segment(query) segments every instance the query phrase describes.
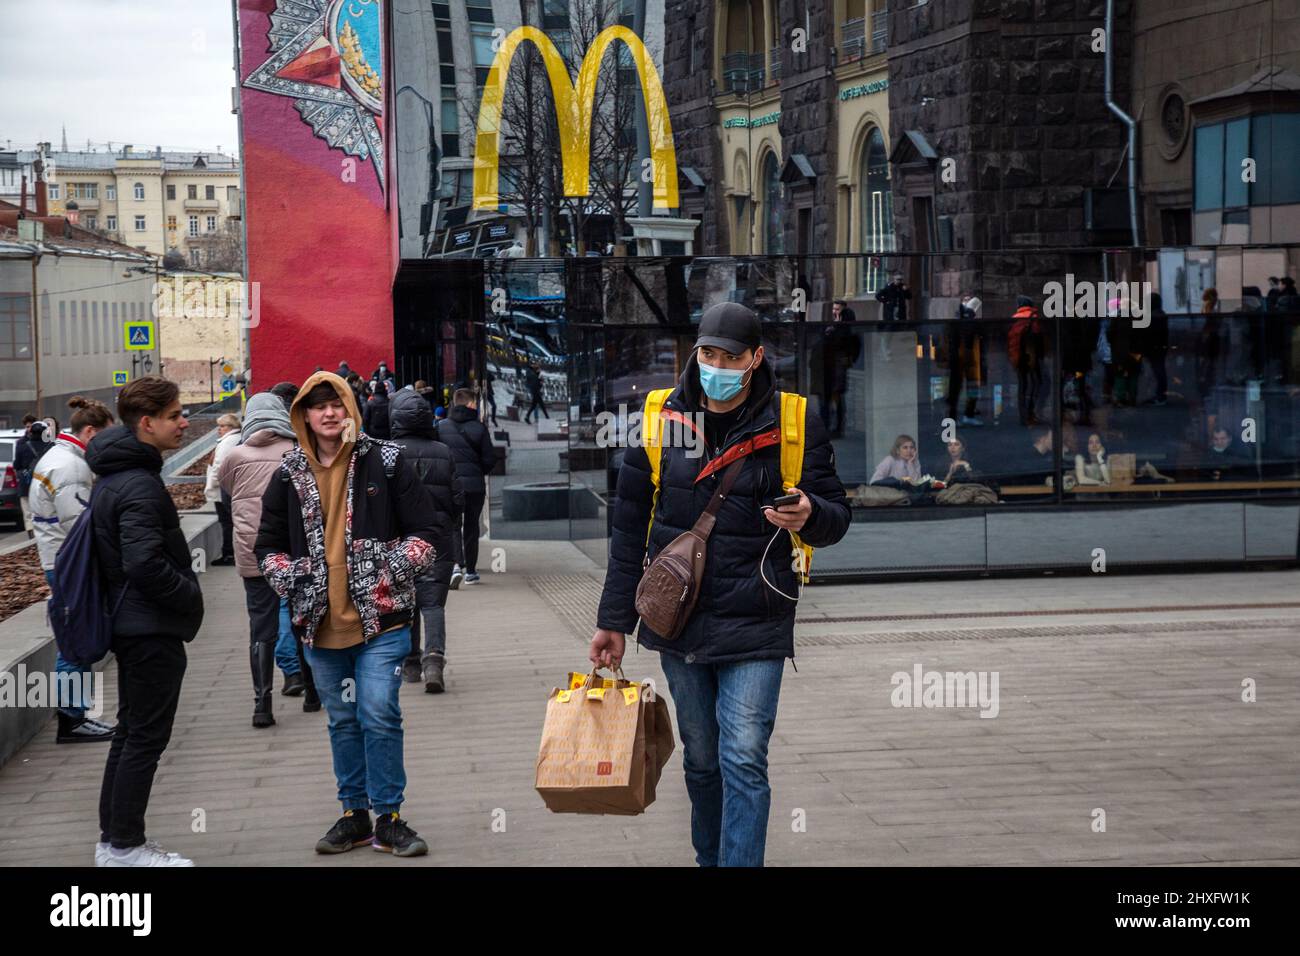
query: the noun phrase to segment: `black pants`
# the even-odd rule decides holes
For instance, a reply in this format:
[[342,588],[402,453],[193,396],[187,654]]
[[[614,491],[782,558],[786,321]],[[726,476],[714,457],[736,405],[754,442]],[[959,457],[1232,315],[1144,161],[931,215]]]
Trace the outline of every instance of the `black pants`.
[[525,423],[529,422],[535,411],[540,409],[541,415],[549,419],[549,415],[545,407],[543,396],[539,393],[532,395],[532,402],[524,418]]
[[222,532],[222,558],[234,558],[233,543],[233,523],[231,507],[231,498],[226,492],[222,491],[220,500],[215,503],[215,509]]
[[277,644],[279,634],[280,598],[263,577],[242,578],[245,590],[246,604],[250,625],[250,643]]
[[1016,368],[1018,381],[1018,409],[1021,426],[1037,423],[1038,418],[1038,409],[1043,381],[1041,368],[1037,360],[1022,357]]
[[187,662],[184,643],[171,637],[123,637],[112,640],[118,667],[119,705],[116,734],[111,742],[102,784],[99,807],[101,842],[110,842],[116,848],[131,848],[145,843],[145,815],[158,762],[170,739]]
[[465,508],[461,526],[456,532],[461,545],[456,550],[461,552],[463,559],[463,567],[466,572],[475,572],[479,550],[480,518],[486,499],[486,492],[466,492],[464,496],[465,500]]

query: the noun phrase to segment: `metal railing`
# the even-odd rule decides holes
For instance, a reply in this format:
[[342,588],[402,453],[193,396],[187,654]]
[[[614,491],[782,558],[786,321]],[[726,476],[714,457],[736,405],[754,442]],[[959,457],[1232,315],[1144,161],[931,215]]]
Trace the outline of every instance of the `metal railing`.
[[723,85],[724,92],[743,93],[761,90],[764,84],[764,54],[738,51],[725,54],[722,59]]

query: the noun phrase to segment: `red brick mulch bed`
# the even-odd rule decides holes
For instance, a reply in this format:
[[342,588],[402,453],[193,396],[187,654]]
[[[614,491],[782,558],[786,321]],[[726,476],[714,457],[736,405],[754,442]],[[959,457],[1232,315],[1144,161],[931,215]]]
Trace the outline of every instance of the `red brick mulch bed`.
[[184,484],[168,484],[167,488],[178,510],[189,510],[205,508],[208,504],[204,495],[204,485],[200,483],[188,483]]
[[40,564],[36,548],[34,544],[0,557],[0,622],[32,605],[47,598],[49,593]]

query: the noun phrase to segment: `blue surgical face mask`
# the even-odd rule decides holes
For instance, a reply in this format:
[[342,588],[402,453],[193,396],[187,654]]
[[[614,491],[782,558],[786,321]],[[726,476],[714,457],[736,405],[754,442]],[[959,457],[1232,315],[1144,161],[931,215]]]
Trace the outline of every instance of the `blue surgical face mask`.
[[741,369],[724,369],[698,362],[700,382],[705,395],[712,401],[725,402],[735,397],[742,390],[744,377],[752,366]]

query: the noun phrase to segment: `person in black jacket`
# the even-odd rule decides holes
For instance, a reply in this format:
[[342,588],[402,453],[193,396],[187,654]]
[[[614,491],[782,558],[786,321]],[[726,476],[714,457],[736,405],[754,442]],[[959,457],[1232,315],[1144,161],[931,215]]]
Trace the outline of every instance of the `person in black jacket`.
[[524,417],[524,423],[530,423],[533,415],[540,410],[540,415],[546,417],[549,421],[549,415],[546,408],[541,374],[536,362],[530,362],[526,371],[526,383],[530,398],[530,405]]
[[90,513],[103,594],[113,613],[112,647],[119,669],[119,718],[105,769],[100,798],[100,839],[95,862],[101,866],[193,866],[192,861],[164,851],[146,838],[144,818],[157,765],[171,735],[187,661],[184,644],[194,638],[203,620],[203,599],[176,508],[160,476],[163,451],[180,447],[186,426],[176,384],[156,376],[145,376],[126,385],[118,395],[117,410],[122,423],[96,434],[87,446],[86,461],[98,478]]
[[892,278],[892,282],[876,293],[876,300],[882,303],[881,317],[883,321],[908,321],[908,303],[912,297],[912,292],[904,281],[901,273],[896,273]]
[[[403,680],[415,683],[423,680],[427,693],[441,693],[444,689],[444,672],[446,648],[445,605],[453,569],[452,532],[464,511],[464,496],[460,480],[456,474],[455,459],[446,445],[436,439],[432,411],[426,398],[413,388],[398,390],[391,403],[390,415],[393,438],[431,494],[437,515],[437,530],[434,546],[437,557],[430,571],[416,579],[418,612],[413,618],[410,654],[403,665]],[[420,627],[422,617],[426,633],[424,655],[420,654]]]
[[385,440],[390,438],[391,430],[388,386],[382,381],[371,381],[371,394],[365,406],[363,416],[363,429],[370,437]]
[[702,313],[696,348],[664,407],[667,413],[703,418],[704,456],[696,443],[665,443],[660,452],[660,486],[656,497],[646,450],[639,445],[628,449],[618,476],[608,568],[589,658],[598,665],[617,666],[625,651],[625,635],[638,621],[635,598],[645,561],[693,526],[719,487],[724,462],[739,461],[741,469],[717,513],[696,606],[680,635],[670,643],[642,622],[637,637],[640,646],[660,651],[685,749],[684,770],[692,807],[692,839],[700,866],[755,866],[763,863],[770,793],[767,777],[767,747],[774,725],[784,659],[794,657],[794,623],[799,584],[791,561],[792,531],[813,547],[831,546],[843,537],[851,519],[845,491],[835,471],[834,450],[819,414],[804,412],[804,454],[796,504],[773,508],[773,499],[787,494],[780,465],[782,438],[779,397],[774,376],[763,354],[758,316],[738,303],[719,303]]
[[437,423],[435,437],[451,449],[456,462],[456,471],[461,480],[465,498],[463,525],[458,531],[461,543],[457,551],[463,555],[464,584],[471,585],[479,583],[480,577],[476,571],[479,544],[480,518],[486,499],[486,475],[491,472],[496,462],[496,450],[486,427],[478,418],[473,392],[465,388],[459,388],[452,395],[453,406],[446,419]]
[[[429,493],[397,445],[364,434],[352,392],[343,379],[322,371],[307,378],[289,414],[299,445],[287,452],[264,494],[259,529],[253,549],[264,577],[278,595],[288,600],[294,634],[300,638],[327,714],[334,769],[344,814],[315,846],[318,853],[339,853],[372,841],[376,850],[403,856],[427,854],[428,846],[399,816],[406,783],[399,695],[402,662],[410,651],[410,626],[416,603],[416,581],[436,560],[437,515]],[[379,815],[372,829],[369,808]]]

